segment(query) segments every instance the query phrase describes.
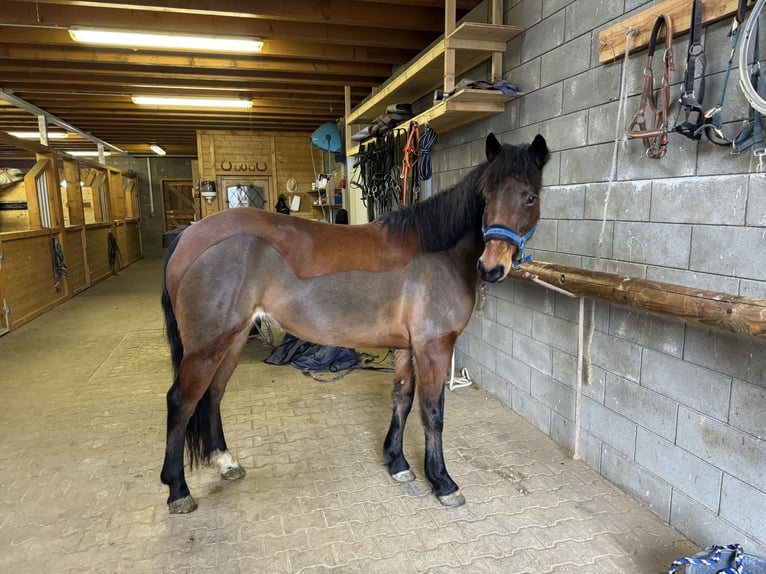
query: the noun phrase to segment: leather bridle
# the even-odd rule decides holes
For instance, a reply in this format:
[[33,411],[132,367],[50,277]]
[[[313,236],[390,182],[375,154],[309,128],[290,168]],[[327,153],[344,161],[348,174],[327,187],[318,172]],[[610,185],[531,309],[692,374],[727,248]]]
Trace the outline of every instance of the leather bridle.
[[[627,136],[633,138],[643,138],[646,155],[651,159],[660,159],[665,156],[667,150],[668,136],[668,110],[670,98],[669,72],[674,70],[672,51],[672,24],[668,15],[660,15],[655,22],[649,41],[647,57],[643,74],[643,86],[639,108],[626,132]],[[663,56],[663,74],[661,79],[659,107],[657,103],[654,91],[654,76],[652,66],[655,49],[659,32],[664,26],[665,32],[665,48]],[[648,129],[646,123],[646,115],[647,105],[651,110],[653,117],[653,129]]]

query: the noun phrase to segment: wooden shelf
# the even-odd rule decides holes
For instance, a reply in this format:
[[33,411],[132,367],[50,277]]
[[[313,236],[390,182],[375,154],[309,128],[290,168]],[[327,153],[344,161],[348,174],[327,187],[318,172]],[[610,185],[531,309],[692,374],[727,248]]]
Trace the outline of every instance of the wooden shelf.
[[508,41],[524,31],[522,27],[471,22],[464,22],[451,33],[407,65],[402,72],[394,76],[381,86],[377,92],[360,103],[347,117],[347,124],[369,123],[384,113],[388,105],[394,103],[410,103],[419,99],[430,92],[443,86],[445,53],[447,49],[455,49],[455,75],[462,74],[490,58],[492,54],[504,52]]
[[[503,112],[506,103],[518,96],[509,97],[497,90],[463,89],[411,119],[402,123],[396,129],[406,128],[410,122],[416,122],[421,126],[428,125],[438,133],[444,133],[480,119]],[[359,144],[347,150],[349,155],[356,155],[359,151]],[[375,139],[371,138],[362,143],[366,144]]]

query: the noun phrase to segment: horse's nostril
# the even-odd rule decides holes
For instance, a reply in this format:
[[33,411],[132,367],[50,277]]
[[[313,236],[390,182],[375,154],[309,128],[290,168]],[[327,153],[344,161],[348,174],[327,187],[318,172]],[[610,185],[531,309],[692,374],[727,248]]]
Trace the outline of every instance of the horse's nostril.
[[482,280],[489,283],[493,283],[498,281],[502,279],[505,275],[505,269],[504,265],[498,265],[491,269],[487,270],[483,263],[484,262],[479,261],[478,266],[479,273]]

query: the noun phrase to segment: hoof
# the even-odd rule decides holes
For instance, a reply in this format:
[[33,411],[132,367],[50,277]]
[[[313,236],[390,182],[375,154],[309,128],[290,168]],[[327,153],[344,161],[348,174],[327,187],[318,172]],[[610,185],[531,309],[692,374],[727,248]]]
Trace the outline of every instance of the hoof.
[[168,503],[169,511],[170,514],[184,514],[192,512],[198,508],[198,505],[191,495],[185,497]]
[[439,501],[443,506],[450,507],[457,507],[461,506],[465,503],[465,499],[458,489],[455,492],[442,496],[437,497]]
[[411,469],[407,469],[390,475],[397,482],[404,483],[413,481],[416,478],[414,473]]
[[231,481],[238,480],[245,477],[246,473],[245,469],[241,466],[237,465],[232,467],[227,468],[221,472],[221,477],[226,480]]

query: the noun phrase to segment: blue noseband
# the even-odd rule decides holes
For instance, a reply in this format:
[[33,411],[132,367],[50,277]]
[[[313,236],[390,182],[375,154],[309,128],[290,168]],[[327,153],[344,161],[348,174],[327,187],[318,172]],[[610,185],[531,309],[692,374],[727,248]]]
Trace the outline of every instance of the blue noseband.
[[503,241],[515,244],[519,247],[518,254],[518,259],[511,262],[514,268],[521,264],[528,262],[534,257],[531,255],[524,256],[526,242],[531,238],[539,222],[539,218],[525,235],[521,236],[506,226],[499,224],[494,224],[482,229],[484,241],[495,240]]

